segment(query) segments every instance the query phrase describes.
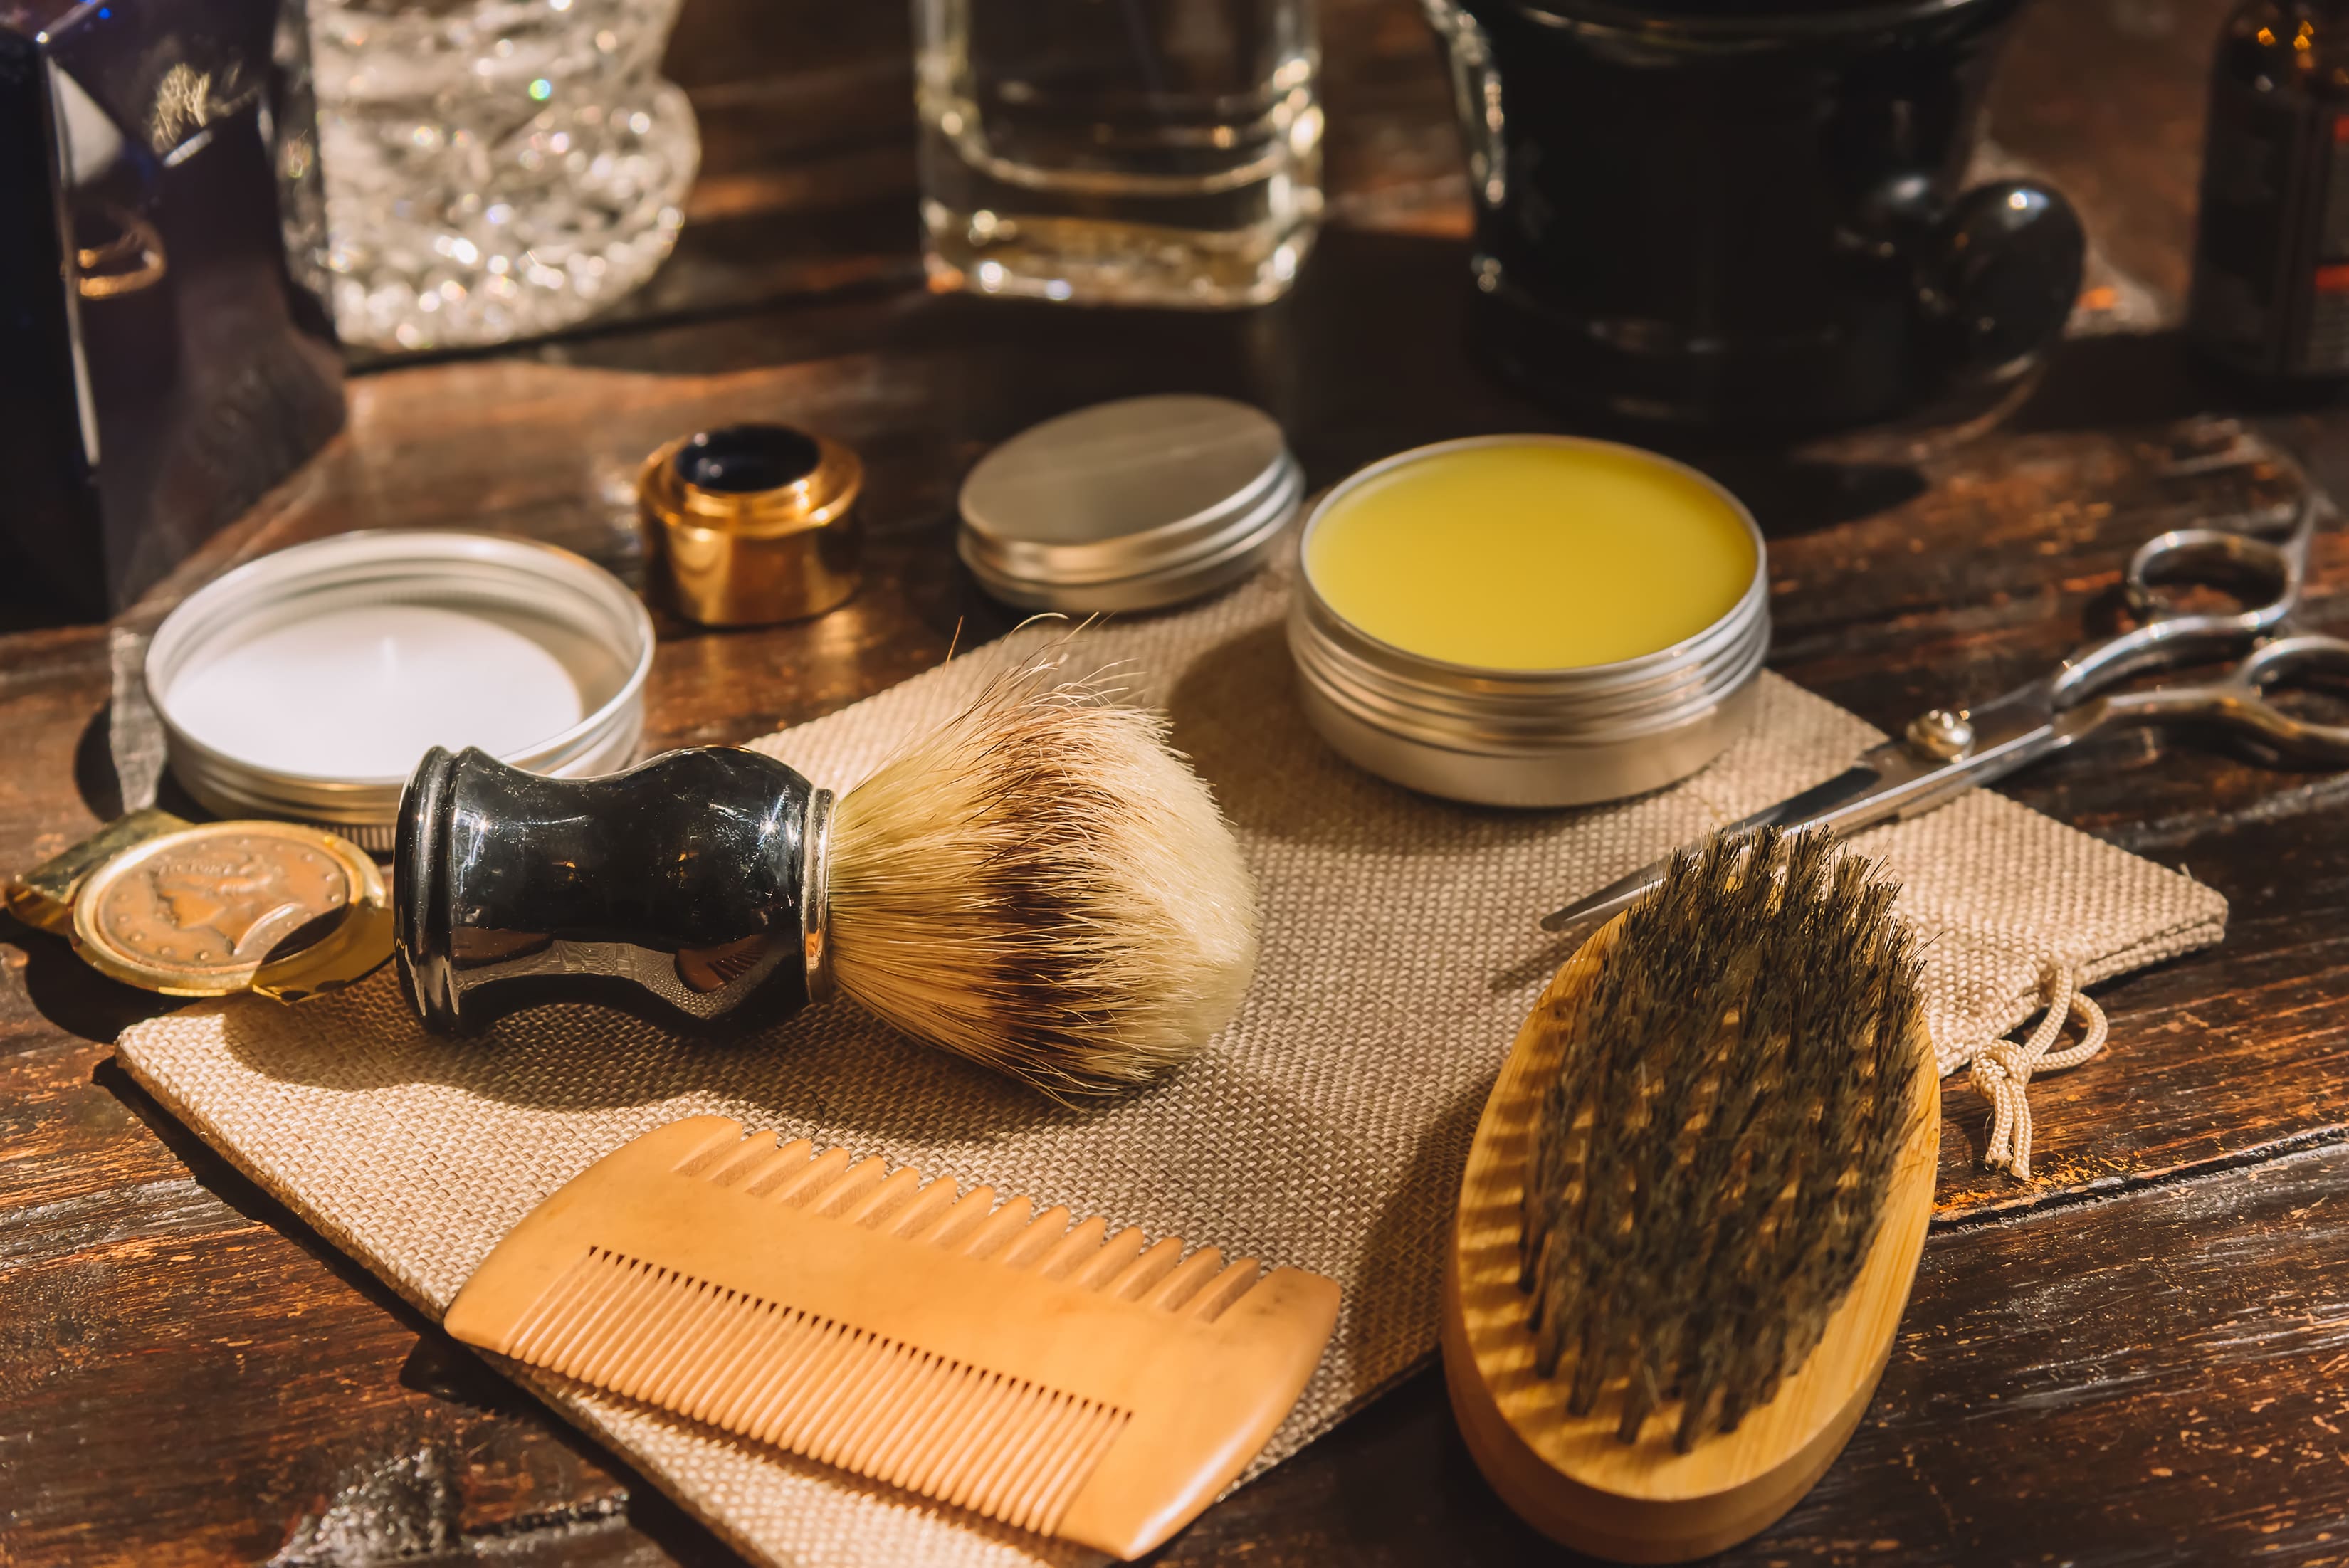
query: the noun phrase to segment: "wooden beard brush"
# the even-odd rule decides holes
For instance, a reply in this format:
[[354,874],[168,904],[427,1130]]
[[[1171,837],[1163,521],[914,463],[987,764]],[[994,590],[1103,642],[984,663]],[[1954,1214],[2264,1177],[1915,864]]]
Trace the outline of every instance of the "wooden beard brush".
[[611,778],[560,780],[509,769],[480,750],[429,752],[405,791],[398,830],[395,895],[399,973],[428,1026],[460,1033],[527,1003],[595,995],[639,1004],[649,995],[692,1019],[774,1019],[839,990],[905,1032],[1062,1095],[1104,1090],[1145,1079],[1192,1053],[1233,1016],[1253,970],[1257,922],[1254,889],[1231,833],[1203,782],[1167,745],[1163,718],[1117,703],[1098,684],[1058,679],[1050,655],[996,679],[966,711],[904,750],[838,800],[777,759],[730,747],[676,750]]
[[1655,891],[1592,937],[1556,975],[1523,1027],[1487,1103],[1472,1146],[1448,1256],[1442,1334],[1448,1387],[1467,1443],[1496,1491],[1530,1523],[1564,1544],[1627,1562],[1677,1562],[1722,1550],[1773,1523],[1819,1478],[1855,1429],[1886,1362],[1930,1218],[1939,1136],[1939,1084],[1918,998],[1919,963],[1908,931],[1889,916],[1896,890],[1821,833],[1788,839],[1768,830],[1684,853]]

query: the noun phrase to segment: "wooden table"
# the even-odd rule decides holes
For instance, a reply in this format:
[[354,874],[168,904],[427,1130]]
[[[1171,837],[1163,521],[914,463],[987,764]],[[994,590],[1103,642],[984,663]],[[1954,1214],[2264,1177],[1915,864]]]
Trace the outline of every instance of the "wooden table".
[[[563,540],[626,568],[637,548],[616,484],[659,438],[725,417],[791,418],[858,444],[871,464],[874,573],[853,606],[808,626],[734,635],[667,625],[650,697],[653,745],[738,740],[835,708],[936,662],[952,639],[1002,624],[951,567],[953,487],[978,452],[1038,417],[1124,391],[1199,388],[1255,398],[1284,419],[1316,483],[1409,443],[1547,423],[1466,366],[1459,329],[1466,202],[1437,66],[1408,0],[1328,0],[1334,223],[1298,294],[1279,307],[1218,319],[1078,313],[924,295],[913,249],[908,75],[903,7],[692,0],[671,57],[701,112],[709,150],[684,244],[650,289],[596,328],[508,354],[374,370],[353,382],[349,432],[195,566],[355,525],[481,525]],[[2026,1186],[1982,1171],[1980,1102],[1952,1083],[1937,1227],[1885,1382],[1851,1448],[1806,1501],[1734,1561],[2335,1562],[2349,1547],[2349,778],[2264,769],[2183,736],[2101,741],[2007,786],[2033,806],[2202,878],[2233,901],[2224,945],[2107,986],[2112,1050],[2038,1085],[2040,1179]],[[161,1113],[111,1060],[110,1039],[160,1001],[96,979],[54,939],[0,926],[0,1565],[124,1562],[725,1561],[709,1534],[448,1342]],[[2174,335],[2199,154],[2201,76],[2224,0],[2043,0],[2013,45],[1992,115],[1997,158],[2048,173],[2082,206],[2100,248],[2085,326],[2004,428],[1922,459],[1833,466],[1714,458],[1755,499],[1772,534],[1779,670],[1879,724],[2035,673],[2112,608],[2117,566],[2147,521],[2136,472],[2148,431],[2226,399],[2186,371]],[[1563,1557],[1510,1518],[1476,1477],[1429,1370],[1196,1523],[1163,1553],[1167,1564],[1496,1563]],[[113,811],[106,630],[66,627],[0,636],[0,866],[44,858]],[[2271,419],[2335,484],[2349,477],[2349,413],[2320,409]],[[2310,620],[2349,622],[2349,539],[2322,542]]]

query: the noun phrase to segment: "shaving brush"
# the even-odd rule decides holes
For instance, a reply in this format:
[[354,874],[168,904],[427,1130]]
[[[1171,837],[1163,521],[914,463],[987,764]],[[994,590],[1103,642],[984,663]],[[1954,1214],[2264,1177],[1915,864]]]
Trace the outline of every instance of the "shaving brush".
[[429,752],[406,789],[398,830],[395,893],[399,974],[428,1027],[460,1034],[524,1005],[600,996],[705,1021],[768,1022],[839,991],[908,1034],[1063,1096],[1102,1091],[1144,1080],[1195,1052],[1237,1009],[1256,957],[1256,894],[1236,843],[1206,786],[1167,743],[1164,723],[1092,683],[1058,680],[1047,662],[999,676],[968,708],[837,799],[776,759],[737,748],[680,749],[610,778],[555,780],[508,768],[479,750]]

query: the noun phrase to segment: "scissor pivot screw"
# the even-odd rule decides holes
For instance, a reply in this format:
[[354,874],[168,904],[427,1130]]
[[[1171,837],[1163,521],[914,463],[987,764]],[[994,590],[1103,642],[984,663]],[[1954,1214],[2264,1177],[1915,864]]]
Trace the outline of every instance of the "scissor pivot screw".
[[1975,738],[1973,727],[1964,713],[1938,707],[1917,717],[1909,726],[1905,737],[1911,747],[1927,757],[1947,761],[1963,755],[1972,747]]

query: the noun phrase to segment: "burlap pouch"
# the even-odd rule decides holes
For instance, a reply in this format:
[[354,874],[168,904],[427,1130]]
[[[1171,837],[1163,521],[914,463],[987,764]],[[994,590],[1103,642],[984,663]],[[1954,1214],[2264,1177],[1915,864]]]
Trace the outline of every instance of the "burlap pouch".
[[[1565,812],[1485,811],[1420,799],[1353,769],[1323,748],[1299,712],[1281,625],[1288,584],[1273,572],[1201,607],[1088,633],[1098,659],[1132,661],[1233,820],[1263,892],[1262,965],[1238,1018],[1195,1063],[1153,1090],[1071,1109],[902,1037],[837,1001],[756,1039],[714,1044],[593,1007],[542,1008],[463,1043],[423,1035],[386,972],[340,995],[290,1008],[247,997],[192,1006],[127,1032],[121,1057],[158,1099],[326,1237],[436,1317],[506,1230],[564,1181],[636,1134],[687,1114],[714,1111],[1143,1227],[1330,1274],[1344,1286],[1344,1308],[1327,1357],[1258,1467],[1290,1454],[1425,1359],[1435,1348],[1440,1248],[1475,1116],[1526,1008],[1566,951],[1536,929],[1538,915],[1729,820],[1841,769],[1874,733],[1832,705],[1767,676],[1754,733],[1683,786],[1617,806]],[[1906,885],[1902,908],[1926,930],[1930,1024],[1947,1070],[2074,985],[2217,940],[2226,906],[2211,891],[1991,794],[1862,840]],[[505,1367],[755,1559],[803,1565],[1069,1562],[1083,1555],[509,1365]],[[833,787],[852,783],[908,734],[954,711],[999,660],[981,653],[759,745]]]

